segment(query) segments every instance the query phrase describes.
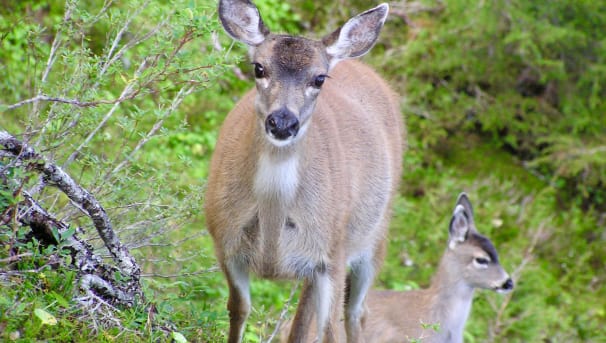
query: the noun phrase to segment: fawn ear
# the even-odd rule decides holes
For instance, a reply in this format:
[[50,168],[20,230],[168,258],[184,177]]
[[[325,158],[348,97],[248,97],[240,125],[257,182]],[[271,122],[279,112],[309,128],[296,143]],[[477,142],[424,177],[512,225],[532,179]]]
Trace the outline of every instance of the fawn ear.
[[466,193],[462,192],[458,196],[456,205],[460,205],[464,208],[466,215],[467,213],[468,220],[470,224],[470,229],[475,232],[477,232],[475,225],[473,208],[471,203]]
[[464,242],[466,239],[469,232],[476,232],[473,216],[473,210],[470,201],[465,193],[461,193],[457,200],[449,226],[449,247],[452,249],[459,242]]
[[233,38],[250,46],[256,46],[262,43],[270,32],[263,22],[263,21],[256,6],[250,0],[220,0],[219,5],[219,18],[226,32]]
[[341,27],[323,38],[322,41],[326,47],[326,51],[329,57],[331,69],[338,62],[344,59],[359,57],[367,53],[373,47],[377,40],[382,27],[388,15],[389,7],[387,3],[383,4],[364,12],[352,18]]

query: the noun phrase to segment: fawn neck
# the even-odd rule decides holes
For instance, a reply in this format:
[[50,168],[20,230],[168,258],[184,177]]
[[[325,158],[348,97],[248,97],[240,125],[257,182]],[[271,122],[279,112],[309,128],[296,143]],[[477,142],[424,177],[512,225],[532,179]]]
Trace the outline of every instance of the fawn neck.
[[471,309],[474,289],[464,278],[464,272],[456,266],[457,262],[448,256],[448,250],[444,255],[441,261],[438,269],[427,292],[433,293],[432,299],[433,303],[431,307],[431,315],[434,321],[440,325],[440,334],[446,337],[450,337],[448,341],[455,340],[463,336],[463,330]]

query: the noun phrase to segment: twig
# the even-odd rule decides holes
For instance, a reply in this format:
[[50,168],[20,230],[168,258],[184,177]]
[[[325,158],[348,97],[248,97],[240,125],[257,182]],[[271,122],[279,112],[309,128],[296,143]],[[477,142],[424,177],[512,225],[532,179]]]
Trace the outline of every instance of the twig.
[[[106,122],[108,121],[118,108],[119,105],[122,101],[114,103],[112,107],[106,114],[101,121],[97,126],[86,138],[72,153],[67,159],[63,165],[64,168],[68,166],[76,157],[79,153],[82,148],[88,145],[88,144],[100,129],[105,126]],[[138,92],[131,93],[138,78],[142,71],[146,69],[147,65],[146,60],[144,59],[135,73],[135,77],[126,85],[119,98],[120,99],[124,99],[137,94]]]
[[33,256],[33,253],[29,252],[25,253],[24,253],[12,256],[2,259],[0,259],[0,263],[2,263],[9,264],[17,261],[24,257],[28,257]]
[[[519,282],[523,270],[534,257],[534,252],[539,240],[543,234],[545,225],[545,221],[542,221],[532,237],[530,244],[526,247],[523,258],[519,265],[514,270],[511,275],[513,280]],[[490,327],[487,341],[492,342],[499,333],[504,325],[503,319],[505,310],[513,297],[513,292],[506,294],[498,309],[494,322]]]
[[116,173],[124,167],[131,162],[134,156],[156,133],[162,126],[164,122],[178,107],[182,102],[186,96],[190,94],[194,89],[194,87],[189,86],[181,88],[171,103],[170,107],[166,111],[164,115],[159,119],[149,131],[146,136],[141,139],[127,157],[122,160],[112,171],[107,173],[105,177],[106,181],[111,175]]
[[[56,53],[61,43],[62,39],[62,27],[61,25],[53,40],[45,68],[40,80],[40,84],[43,85],[45,84],[49,74],[56,60]],[[65,5],[65,12],[62,20],[62,24],[67,25],[71,18],[72,11],[75,6],[70,0],[66,0]],[[33,102],[33,109],[30,113],[28,122],[33,123],[32,118],[36,118],[39,117],[39,110],[40,112],[39,102]],[[36,92],[38,97],[42,95],[42,87],[37,87],[38,89]],[[30,127],[25,132],[30,132],[32,131]],[[12,106],[7,107],[9,110],[13,109]]]
[[115,37],[109,50],[107,53],[107,57],[105,62],[103,63],[102,67],[99,71],[98,76],[99,80],[104,75],[108,68],[112,63],[115,59],[112,58],[112,54],[121,40],[124,34],[128,29],[133,19],[140,14],[142,10],[146,8],[150,1],[146,1],[144,4],[138,7],[133,15],[129,17],[120,30],[116,33],[116,37]]
[[300,282],[296,281],[293,285],[291,289],[291,291],[289,297],[285,303],[278,319],[275,327],[273,332],[272,333],[265,342],[266,343],[271,343],[272,341],[279,331],[284,320],[288,312],[289,307],[292,300],[293,299]]
[[23,100],[11,105],[9,105],[5,108],[8,110],[12,110],[23,106],[29,104],[33,103],[46,102],[52,102],[68,104],[83,108],[90,107],[95,107],[100,105],[109,104],[118,104],[126,100],[130,100],[134,97],[132,94],[128,96],[122,96],[116,99],[110,100],[83,101],[72,99],[57,97],[48,96],[43,94],[40,94],[35,97]]
[[217,272],[221,270],[218,266],[214,266],[207,269],[199,271],[193,272],[187,272],[175,274],[163,274],[151,273],[147,273],[140,275],[143,277],[170,278],[176,278],[181,277],[194,276],[203,274]]

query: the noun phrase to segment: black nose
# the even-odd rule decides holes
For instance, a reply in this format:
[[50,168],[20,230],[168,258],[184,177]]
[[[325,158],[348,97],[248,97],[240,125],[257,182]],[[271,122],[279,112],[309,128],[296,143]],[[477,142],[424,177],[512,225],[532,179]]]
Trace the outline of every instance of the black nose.
[[285,109],[279,110],[272,113],[266,118],[265,124],[266,132],[270,133],[274,137],[279,140],[283,140],[292,136],[293,138],[298,133],[299,127],[299,122],[295,115],[289,111]]
[[505,281],[505,283],[500,287],[504,290],[508,291],[513,289],[514,285],[514,284],[511,278],[509,278],[509,279]]

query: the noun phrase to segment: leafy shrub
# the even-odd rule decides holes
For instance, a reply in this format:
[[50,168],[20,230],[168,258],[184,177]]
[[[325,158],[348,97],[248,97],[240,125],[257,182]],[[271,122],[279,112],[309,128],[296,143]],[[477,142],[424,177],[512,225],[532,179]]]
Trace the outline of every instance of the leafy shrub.
[[397,20],[384,37],[389,49],[380,62],[386,73],[402,81],[402,94],[406,94],[406,109],[409,114],[410,130],[420,132],[422,146],[436,147],[445,136],[462,130],[483,133],[485,137],[528,162],[528,167],[561,187],[564,198],[577,196],[588,206],[605,206],[604,197],[606,154],[604,133],[606,129],[606,89],[603,84],[606,77],[606,42],[601,28],[606,26],[606,4],[599,2],[580,1],[545,3],[521,0],[472,3],[466,1],[453,0],[444,2],[424,1],[416,4],[421,10],[406,17],[409,25]]

